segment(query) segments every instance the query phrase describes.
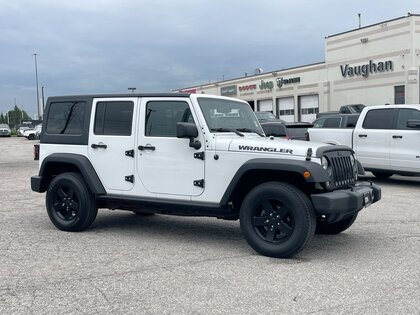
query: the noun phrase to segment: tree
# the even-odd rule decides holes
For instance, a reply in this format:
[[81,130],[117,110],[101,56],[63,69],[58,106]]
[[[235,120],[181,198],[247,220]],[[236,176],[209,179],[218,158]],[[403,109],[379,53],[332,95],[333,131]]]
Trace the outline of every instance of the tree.
[[0,117],[0,123],[7,123],[11,126],[15,126],[18,124],[22,123],[23,120],[32,120],[29,116],[25,111],[20,109],[15,105],[13,109],[8,111],[5,115],[1,114]]
[[4,113],[0,113],[0,123],[6,123],[6,119],[4,115],[2,114]]

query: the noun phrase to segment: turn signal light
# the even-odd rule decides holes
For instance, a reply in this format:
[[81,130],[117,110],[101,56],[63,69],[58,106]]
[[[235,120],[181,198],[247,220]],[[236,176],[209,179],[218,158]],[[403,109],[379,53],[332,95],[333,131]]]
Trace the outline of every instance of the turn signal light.
[[303,173],[303,177],[306,179],[308,179],[311,175],[312,174],[308,171],[306,171]]

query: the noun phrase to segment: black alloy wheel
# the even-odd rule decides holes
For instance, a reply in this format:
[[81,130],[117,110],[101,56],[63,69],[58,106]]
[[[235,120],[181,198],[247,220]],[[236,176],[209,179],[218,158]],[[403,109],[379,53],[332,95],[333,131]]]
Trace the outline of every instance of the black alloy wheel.
[[301,251],[310,240],[314,234],[316,225],[316,221],[312,204],[308,197],[300,190],[296,187],[287,183],[277,182],[269,182],[260,185],[251,190],[245,198],[242,204],[240,212],[240,220],[241,230],[249,245],[260,254],[272,257],[278,257],[285,258],[290,257]]
[[61,230],[68,231],[80,231],[85,229],[90,226],[96,217],[98,209],[93,195],[89,190],[80,174],[76,173],[64,173],[57,176],[51,181],[47,191],[46,200],[47,212],[53,224]]

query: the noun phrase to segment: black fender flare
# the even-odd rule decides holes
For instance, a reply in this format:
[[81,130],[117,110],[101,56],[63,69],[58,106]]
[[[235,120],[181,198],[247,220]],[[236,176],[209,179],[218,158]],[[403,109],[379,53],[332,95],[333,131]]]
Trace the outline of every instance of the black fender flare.
[[79,170],[82,176],[92,193],[96,195],[106,194],[105,189],[92,165],[87,157],[78,154],[64,153],[53,153],[45,158],[42,162],[39,173],[39,191],[42,192],[46,191],[49,183],[48,174],[48,165],[51,165],[53,163],[68,164],[73,165]]
[[[242,165],[234,175],[225,192],[220,202],[221,205],[225,205],[229,201],[230,197],[244,174],[253,170],[262,170],[285,171],[298,174],[307,182],[311,182],[313,183],[330,181],[330,177],[328,173],[321,165],[314,162],[298,160],[278,159],[257,158],[249,160]],[[302,176],[307,171],[311,174],[306,179]]]

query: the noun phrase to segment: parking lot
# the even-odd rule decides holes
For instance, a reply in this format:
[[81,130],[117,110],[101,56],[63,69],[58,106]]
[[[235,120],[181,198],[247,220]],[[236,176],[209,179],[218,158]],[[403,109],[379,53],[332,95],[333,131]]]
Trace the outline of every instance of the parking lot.
[[34,141],[14,137],[0,139],[0,285],[0,314],[108,313],[175,314],[277,314],[300,313],[341,314],[356,313],[379,314],[420,314],[420,198],[420,178],[394,176],[385,181],[377,181],[373,176],[365,176],[365,180],[373,180],[382,187],[382,200],[361,212],[357,221],[350,229],[337,236],[316,236],[306,249],[293,259],[282,260],[260,256],[251,249],[241,235],[238,221],[224,221],[211,218],[177,217],[159,215],[140,217],[130,212],[101,210],[91,229],[84,232],[70,233],[59,231],[50,223],[44,205],[45,195],[32,192],[30,188],[30,177],[38,172],[38,162],[33,160],[32,152]]

